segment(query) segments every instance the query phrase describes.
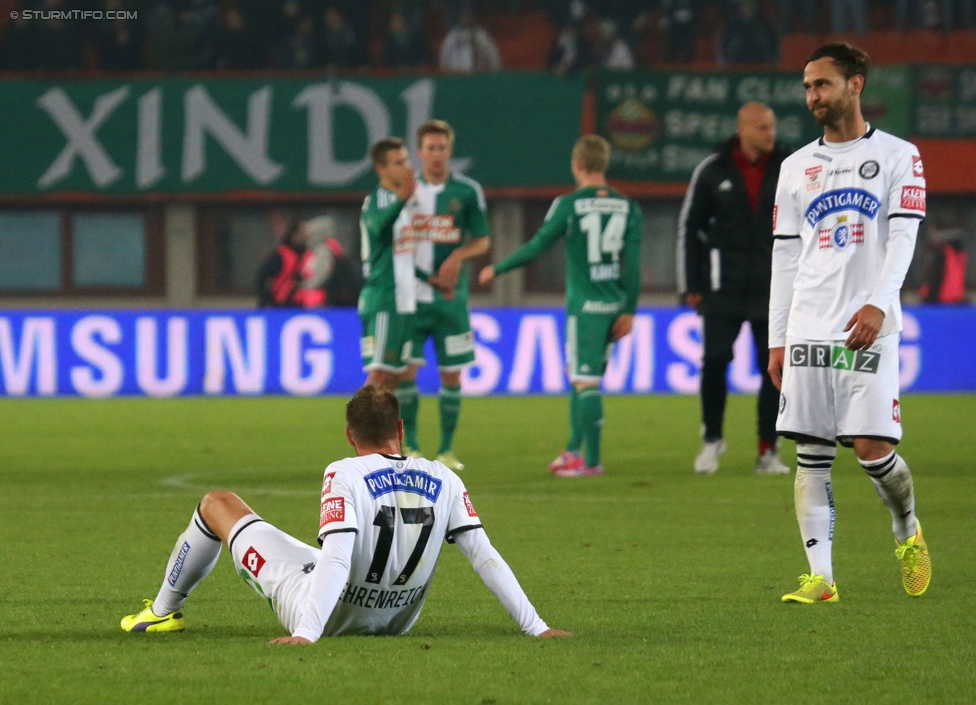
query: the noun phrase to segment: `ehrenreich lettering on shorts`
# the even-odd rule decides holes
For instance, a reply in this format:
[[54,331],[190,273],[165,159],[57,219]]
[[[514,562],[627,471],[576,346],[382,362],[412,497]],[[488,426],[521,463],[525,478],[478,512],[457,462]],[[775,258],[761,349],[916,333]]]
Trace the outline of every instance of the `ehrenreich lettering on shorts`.
[[850,350],[843,346],[823,344],[797,344],[790,346],[789,354],[790,366],[795,367],[819,367],[823,368],[832,367],[837,369],[874,374],[878,372],[880,353],[867,350]]
[[388,493],[399,491],[418,494],[436,503],[442,487],[442,481],[429,475],[425,472],[414,470],[408,470],[402,473],[398,473],[392,468],[387,468],[368,474],[363,478],[371,495],[376,498]]

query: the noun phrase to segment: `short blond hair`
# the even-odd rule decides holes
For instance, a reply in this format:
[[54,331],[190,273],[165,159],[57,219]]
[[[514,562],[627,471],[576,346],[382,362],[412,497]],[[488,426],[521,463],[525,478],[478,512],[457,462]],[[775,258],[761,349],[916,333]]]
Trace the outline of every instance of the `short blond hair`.
[[455,138],[455,133],[452,127],[446,121],[435,119],[431,119],[423,122],[419,127],[417,131],[417,147],[421,148],[424,137],[429,134],[441,134],[447,137],[449,144],[453,145]]
[[591,134],[580,137],[575,144],[572,153],[572,160],[578,164],[585,172],[597,174],[605,174],[609,168],[611,152],[611,147],[607,140],[600,136]]

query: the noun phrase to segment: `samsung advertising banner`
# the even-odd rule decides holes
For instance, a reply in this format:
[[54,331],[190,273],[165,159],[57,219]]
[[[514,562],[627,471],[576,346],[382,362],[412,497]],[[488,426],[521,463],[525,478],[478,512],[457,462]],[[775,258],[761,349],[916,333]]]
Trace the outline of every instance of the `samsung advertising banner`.
[[[316,311],[53,311],[29,310],[0,312],[0,397],[224,396],[349,394],[362,384],[359,318],[354,310],[324,309]],[[564,312],[556,308],[474,309],[472,318],[477,360],[462,376],[465,395],[565,394],[569,387],[564,368]],[[617,344],[602,384],[607,393],[696,394],[702,351],[700,318],[686,308],[640,308],[631,335]],[[976,348],[976,310],[968,307],[919,307],[906,309],[900,352],[901,387],[908,392],[976,392],[976,369],[971,352]],[[760,378],[748,329],[743,331],[736,344],[736,358],[729,369],[729,390],[751,394],[759,390]],[[435,393],[438,383],[432,349],[427,350],[428,364],[418,379],[422,392]],[[843,354],[831,356],[838,366],[848,360]]]

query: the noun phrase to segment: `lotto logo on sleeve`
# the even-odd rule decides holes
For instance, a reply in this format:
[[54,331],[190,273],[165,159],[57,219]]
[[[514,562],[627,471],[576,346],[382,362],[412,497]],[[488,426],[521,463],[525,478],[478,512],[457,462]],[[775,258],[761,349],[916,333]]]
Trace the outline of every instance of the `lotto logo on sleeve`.
[[901,197],[901,208],[911,210],[926,211],[926,188],[915,186],[903,186]]
[[330,523],[337,522],[343,522],[345,519],[344,497],[332,497],[323,500],[321,505],[320,520],[320,529]]
[[477,513],[472,503],[469,498],[469,494],[465,491],[463,494],[463,499],[467,512],[470,517],[478,517]]
[[913,155],[912,160],[913,174],[917,177],[924,177],[924,168],[921,157],[917,155]]
[[335,473],[334,472],[325,474],[323,484],[322,495],[323,499],[326,495],[331,494],[332,484]]
[[898,399],[893,399],[892,412],[892,417],[895,422],[901,424],[900,404]]
[[253,547],[249,547],[243,557],[242,564],[256,579],[266,562],[266,561]]
[[772,217],[772,226],[774,230],[775,230],[777,223],[778,209],[778,205],[774,205]]

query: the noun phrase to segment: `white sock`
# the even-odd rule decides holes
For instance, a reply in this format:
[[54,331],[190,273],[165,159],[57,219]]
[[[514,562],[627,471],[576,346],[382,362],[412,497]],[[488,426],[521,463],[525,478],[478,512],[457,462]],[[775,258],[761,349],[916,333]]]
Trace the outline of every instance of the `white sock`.
[[796,514],[811,573],[822,575],[826,582],[833,584],[832,561],[832,542],[835,518],[835,511],[831,483],[830,469],[836,456],[836,447],[814,444],[797,444],[797,469],[794,489]]
[[192,590],[208,575],[216,563],[222,546],[220,539],[211,531],[200,514],[198,505],[186,530],[179,536],[167,564],[164,580],[152,606],[153,613],[159,617],[179,610]]
[[914,510],[914,502],[913,481],[910,469],[902,458],[894,450],[888,455],[875,461],[860,461],[862,466],[871,478],[877,492],[891,512],[893,520],[892,529],[899,543],[903,543],[917,532],[917,521]]

